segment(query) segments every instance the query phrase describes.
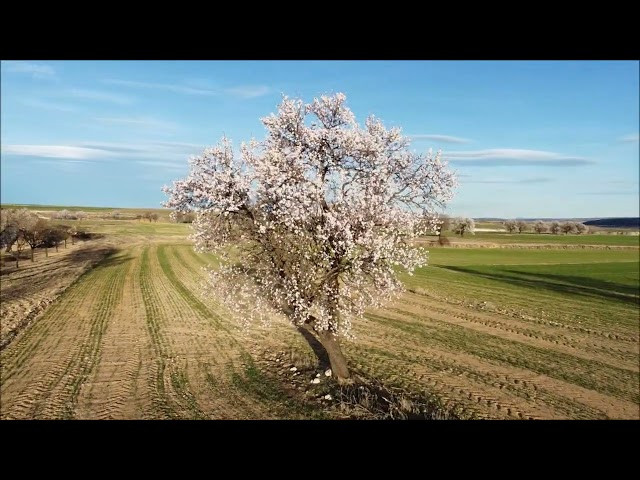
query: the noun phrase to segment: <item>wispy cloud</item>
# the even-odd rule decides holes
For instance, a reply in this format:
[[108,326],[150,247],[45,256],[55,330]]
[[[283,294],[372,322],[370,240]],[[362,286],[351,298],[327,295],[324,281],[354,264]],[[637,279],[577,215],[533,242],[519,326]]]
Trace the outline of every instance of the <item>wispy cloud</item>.
[[553,152],[535,150],[519,149],[486,149],[488,150],[468,151],[455,151],[445,152],[443,156],[453,164],[457,164],[471,166],[519,166],[528,165],[565,166],[573,166],[594,164],[594,161],[583,157],[571,156]]
[[158,167],[167,169],[178,170],[186,170],[188,166],[185,164],[181,164],[163,161],[149,160],[137,160],[136,163],[147,166],[154,167]]
[[161,142],[150,142],[142,144],[133,144],[109,142],[84,142],[79,145],[83,147],[100,149],[118,154],[131,154],[139,156],[149,156],[165,155],[183,158],[187,155],[197,154],[204,149],[205,145],[181,142],[173,142],[163,141]]
[[169,91],[176,93],[191,95],[217,95],[220,93],[215,90],[203,88],[198,88],[182,85],[181,85],[147,82],[113,79],[106,79],[102,82],[109,84],[131,87],[149,89],[156,89]]
[[236,96],[243,98],[253,98],[265,95],[271,90],[267,87],[262,85],[251,86],[249,85],[247,86],[238,86],[224,89],[224,92],[231,95]]
[[133,145],[120,143],[106,142],[84,142],[79,144],[81,147],[95,149],[116,154],[138,154],[143,151],[143,147],[138,145]]
[[195,154],[201,152],[205,147],[204,145],[198,144],[179,142],[168,142],[165,141],[161,142],[153,142],[152,144],[164,149],[177,153]]
[[143,144],[132,144],[108,142],[82,142],[77,144],[67,145],[2,145],[2,154],[32,157],[62,159],[68,161],[87,161],[124,159],[148,165],[177,168],[186,168],[189,155],[198,154],[204,147],[196,144],[176,142],[151,142]]
[[495,184],[534,184],[547,183],[552,181],[552,178],[546,177],[532,177],[520,179],[491,178],[479,179],[474,178],[471,175],[458,175],[459,177],[466,178],[471,178],[468,180],[461,180],[461,183]]
[[603,183],[614,185],[638,185],[640,181],[636,180],[610,180],[608,181],[604,181]]
[[600,195],[604,196],[613,195],[634,195],[638,196],[640,192],[636,191],[618,190],[615,190],[611,191],[606,191],[584,192],[580,192],[577,194],[582,195]]
[[472,140],[465,138],[447,135],[433,134],[410,134],[409,137],[413,140],[430,140],[447,143],[461,144],[470,143]]
[[189,95],[214,96],[218,96],[226,94],[248,99],[258,97],[267,94],[270,90],[267,86],[261,85],[252,85],[238,86],[226,88],[218,88],[186,85],[136,81],[116,79],[104,79],[103,82],[109,84],[137,88],[163,90],[175,93]]
[[41,79],[53,79],[56,75],[54,68],[46,64],[27,62],[2,62],[3,71],[14,73],[19,73],[30,74],[32,78]]
[[[89,164],[88,160],[68,159],[64,158],[50,159],[41,159],[39,158],[32,161],[37,165],[45,165],[47,169],[52,168],[61,171],[69,173],[76,173],[82,170],[82,167]],[[32,164],[29,168],[33,168]]]
[[623,136],[618,138],[618,141],[628,143],[638,143],[639,141],[640,135],[637,133],[633,134],[631,134]]
[[121,125],[145,129],[175,130],[179,127],[174,123],[161,120],[151,117],[96,117],[96,120],[106,124]]
[[78,112],[78,107],[68,105],[39,100],[40,99],[27,99],[29,98],[20,100],[20,102],[24,105],[35,108],[42,109],[64,112]]
[[75,146],[57,145],[17,145],[2,145],[2,153],[24,156],[71,159],[80,160],[89,160],[103,158],[109,153],[99,149]]
[[111,92],[83,89],[72,89],[67,92],[69,96],[81,99],[112,103],[123,105],[128,105],[132,103],[134,99],[131,97]]

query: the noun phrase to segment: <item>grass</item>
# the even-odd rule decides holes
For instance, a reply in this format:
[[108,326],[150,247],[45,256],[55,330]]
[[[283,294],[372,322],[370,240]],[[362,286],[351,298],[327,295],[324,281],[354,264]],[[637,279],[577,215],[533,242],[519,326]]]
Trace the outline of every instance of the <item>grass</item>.
[[190,232],[189,224],[180,224],[164,222],[146,222],[134,220],[94,220],[90,219],[78,222],[78,227],[94,233],[113,235],[119,236],[128,235],[156,237],[175,236],[179,236],[186,237]]
[[4,209],[25,208],[30,210],[45,211],[56,211],[65,209],[74,211],[77,210],[88,212],[109,212],[116,210],[128,213],[133,213],[154,212],[160,214],[166,214],[168,213],[167,209],[141,208],[101,207],[79,206],[57,205],[22,204],[6,204],[0,204],[0,208]]
[[616,332],[623,332],[627,337],[637,336],[639,291],[639,251],[470,249],[433,249],[430,253],[430,265],[417,270],[414,276],[403,275],[404,283],[413,290],[435,293],[439,296],[452,297],[463,303],[489,302],[497,306],[526,314],[545,317],[556,316],[572,324],[582,323],[600,327],[607,326]]
[[478,232],[474,235],[467,235],[461,237],[450,232],[447,232],[446,236],[453,242],[463,241],[468,242],[482,242],[502,244],[545,244],[568,245],[600,245],[623,246],[640,246],[640,236],[627,234],[623,235],[610,234],[606,233],[600,234],[573,234],[563,235],[524,233],[520,234],[516,233],[511,234],[499,232]]
[[573,250],[555,249],[497,249],[475,248],[429,248],[429,264],[437,266],[466,265],[496,265],[549,264],[585,264],[619,262],[639,262],[639,250],[610,250],[588,249]]
[[191,291],[184,286],[184,285],[177,277],[171,266],[170,261],[166,254],[164,245],[158,247],[158,259],[163,272],[174,287],[191,307],[195,311],[199,312],[203,318],[212,320],[216,328],[221,328],[220,318],[209,310],[207,306]]

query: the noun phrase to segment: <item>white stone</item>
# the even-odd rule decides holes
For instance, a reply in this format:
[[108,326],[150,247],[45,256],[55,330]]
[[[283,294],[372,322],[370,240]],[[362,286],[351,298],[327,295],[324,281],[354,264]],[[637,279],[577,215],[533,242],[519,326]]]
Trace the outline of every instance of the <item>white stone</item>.
[[316,373],[316,378],[320,377],[320,376],[319,372],[317,375]]
[[297,371],[297,368],[294,366],[295,367],[291,367],[290,370],[291,371],[293,372]]
[[333,370],[329,369],[324,372],[325,376],[330,377],[332,375],[332,371]]
[[328,394],[324,396],[324,399],[327,400],[332,400],[332,396],[329,394]]
[[310,383],[314,384],[318,384],[320,383],[320,379],[318,378],[314,378]]

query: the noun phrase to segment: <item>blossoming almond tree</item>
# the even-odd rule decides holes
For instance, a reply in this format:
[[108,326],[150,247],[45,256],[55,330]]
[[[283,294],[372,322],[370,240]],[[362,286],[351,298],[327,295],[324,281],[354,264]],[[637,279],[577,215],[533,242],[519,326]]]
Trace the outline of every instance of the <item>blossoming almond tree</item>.
[[349,337],[353,320],[362,316],[366,308],[379,305],[399,292],[402,286],[396,275],[397,267],[411,271],[427,262],[426,252],[413,246],[412,241],[416,236],[438,228],[437,210],[451,198],[456,182],[439,153],[422,155],[410,152],[408,139],[396,128],[388,129],[372,115],[361,128],[345,104],[345,95],[339,93],[333,96],[324,96],[308,104],[285,96],[276,113],[261,120],[267,131],[266,140],[242,145],[239,156],[234,154],[230,141],[225,138],[216,146],[191,159],[189,176],[164,189],[170,198],[164,205],[181,213],[195,212],[193,237],[197,250],[215,252],[221,260],[220,268],[209,272],[210,292],[219,294],[232,311],[242,312],[243,321],[260,320],[266,323],[273,314],[286,315],[309,340],[317,339],[326,351],[333,372],[341,382],[350,378],[349,370],[339,342],[339,337]]
[[469,234],[475,235],[475,221],[471,218],[467,218],[459,217],[454,220],[453,225],[453,231],[458,234],[462,236],[466,233],[471,233]]

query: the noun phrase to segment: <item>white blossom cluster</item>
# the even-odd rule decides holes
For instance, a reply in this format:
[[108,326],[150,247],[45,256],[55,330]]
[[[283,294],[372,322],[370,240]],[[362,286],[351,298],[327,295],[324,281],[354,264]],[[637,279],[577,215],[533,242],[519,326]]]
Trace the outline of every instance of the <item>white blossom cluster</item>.
[[267,129],[266,140],[242,145],[240,155],[234,155],[230,142],[225,137],[220,144],[191,159],[188,177],[164,189],[169,196],[166,206],[181,212],[196,211],[193,237],[197,249],[217,253],[223,261],[219,269],[210,272],[210,291],[217,294],[235,311],[244,313],[245,320],[266,319],[273,313],[285,314],[296,324],[311,324],[313,328],[348,336],[352,320],[361,316],[366,308],[378,305],[401,291],[395,267],[411,271],[427,263],[426,252],[411,245],[415,236],[439,229],[437,212],[451,197],[457,182],[439,153],[422,155],[409,152],[409,140],[397,129],[386,129],[378,119],[371,116],[361,128],[345,104],[346,96],[339,94],[319,98],[308,104],[285,97],[276,113],[261,120]]

